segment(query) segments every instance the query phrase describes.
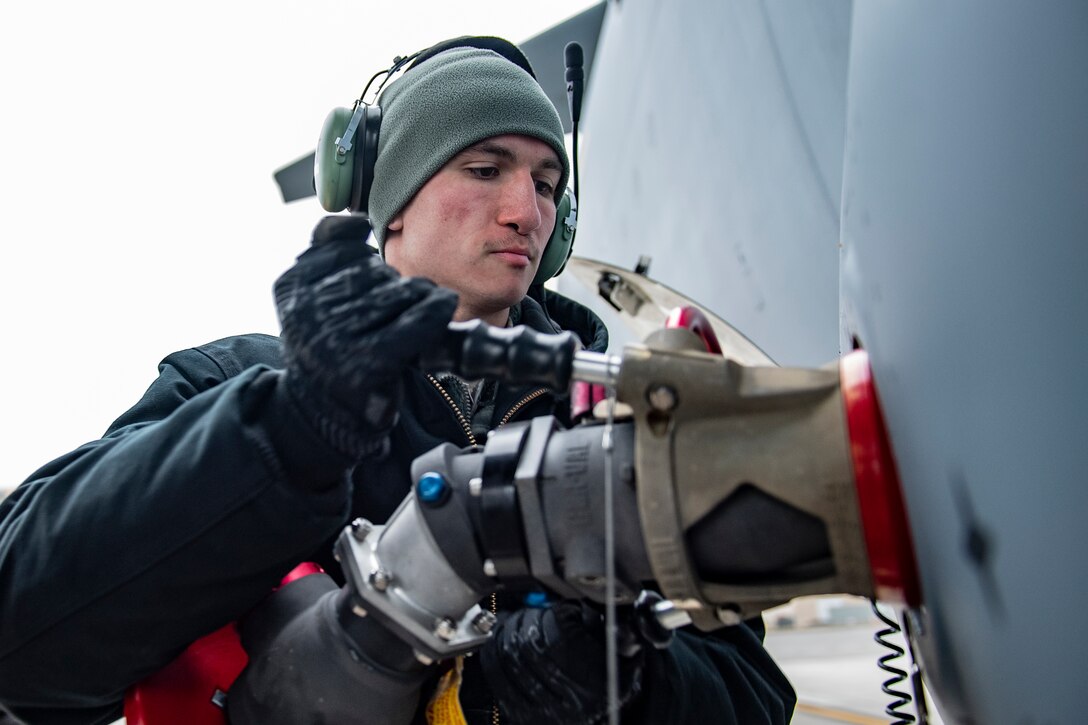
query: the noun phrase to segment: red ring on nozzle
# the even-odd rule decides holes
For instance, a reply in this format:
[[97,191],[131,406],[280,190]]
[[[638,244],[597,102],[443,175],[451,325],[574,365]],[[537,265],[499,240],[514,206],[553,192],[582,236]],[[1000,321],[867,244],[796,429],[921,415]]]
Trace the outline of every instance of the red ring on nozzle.
[[672,310],[665,321],[665,329],[681,328],[689,330],[700,337],[709,353],[722,354],[722,349],[719,341],[709,320],[701,310],[693,306],[681,306]]
[[898,475],[872,375],[867,351],[858,349],[844,356],[840,362],[840,377],[862,526],[877,598],[883,601],[905,604],[912,608],[921,605],[922,596],[912,539]]

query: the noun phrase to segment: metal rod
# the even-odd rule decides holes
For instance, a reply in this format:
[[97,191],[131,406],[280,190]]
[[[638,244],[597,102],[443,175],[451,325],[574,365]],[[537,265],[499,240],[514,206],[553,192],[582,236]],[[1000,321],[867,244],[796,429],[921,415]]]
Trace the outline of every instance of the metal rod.
[[608,387],[613,387],[618,379],[622,362],[622,356],[579,350],[574,355],[571,374],[572,379],[602,385]]

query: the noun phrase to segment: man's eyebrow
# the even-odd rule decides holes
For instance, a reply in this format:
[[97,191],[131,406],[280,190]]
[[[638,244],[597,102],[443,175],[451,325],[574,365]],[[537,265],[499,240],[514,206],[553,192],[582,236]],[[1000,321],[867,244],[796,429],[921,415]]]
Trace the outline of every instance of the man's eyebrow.
[[544,169],[558,171],[561,175],[563,172],[563,166],[557,159],[550,157],[541,161],[539,167]]
[[[460,154],[479,153],[498,157],[511,162],[517,162],[517,154],[510,148],[488,139],[466,147]],[[542,169],[556,171],[562,174],[563,168],[562,164],[554,157],[549,157],[542,160],[537,166]]]
[[509,161],[516,161],[516,155],[511,149],[490,140],[483,140],[464,149],[461,153],[466,154],[475,152],[487,155],[497,156]]

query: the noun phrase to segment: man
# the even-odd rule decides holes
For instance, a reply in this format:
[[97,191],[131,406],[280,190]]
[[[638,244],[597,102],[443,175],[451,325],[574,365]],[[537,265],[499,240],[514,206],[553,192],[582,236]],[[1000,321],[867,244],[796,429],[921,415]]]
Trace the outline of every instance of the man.
[[[315,228],[313,244],[275,284],[282,336],[245,335],[171,354],[143,398],[113,424],[104,436],[41,468],[0,507],[0,703],[27,722],[70,723],[108,722],[117,716],[128,688],[165,666],[193,641],[239,618],[251,664],[228,696],[234,725],[284,716],[285,707],[314,722],[426,722],[425,708],[447,663],[389,675],[390,688],[403,686],[405,697],[379,712],[351,686],[387,662],[353,663],[339,641],[312,651],[322,676],[301,675],[308,687],[283,687],[290,679],[272,656],[286,637],[310,638],[310,630],[294,631],[268,609],[299,588],[291,584],[269,597],[286,572],[302,561],[315,561],[341,583],[330,543],[355,515],[383,522],[409,491],[409,462],[443,441],[475,446],[494,426],[547,414],[564,415],[567,399],[538,389],[425,374],[416,367],[420,355],[439,343],[450,319],[481,319],[496,325],[524,325],[543,332],[572,330],[591,351],[607,346],[605,327],[586,309],[533,283],[570,171],[559,118],[516,48],[496,39],[459,39],[428,52],[381,94],[381,129],[368,212],[385,264],[365,244],[370,225],[359,216],[330,216]],[[467,658],[459,700],[468,722],[591,722],[605,716],[603,623],[592,609],[572,601],[531,608],[514,593],[500,601],[500,625],[478,656]],[[681,632],[666,650],[634,646],[620,666],[624,722],[788,722],[794,694],[748,626],[709,635]],[[394,698],[380,687],[373,696]]]

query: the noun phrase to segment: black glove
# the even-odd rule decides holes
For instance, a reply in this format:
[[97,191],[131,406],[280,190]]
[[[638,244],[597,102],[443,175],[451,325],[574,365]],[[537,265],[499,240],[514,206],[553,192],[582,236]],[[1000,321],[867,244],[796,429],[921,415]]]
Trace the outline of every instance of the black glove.
[[[585,724],[606,720],[608,711],[606,633],[603,616],[587,605],[576,601],[561,601],[546,609],[525,608],[500,621],[480,652],[480,664],[501,711],[514,723],[521,725]],[[638,692],[644,657],[642,648],[632,644],[632,637],[621,637],[618,666],[619,701],[621,706]]]
[[365,243],[371,227],[364,217],[333,216],[324,218],[314,230],[312,245],[275,284],[274,291],[284,344],[287,390],[322,438],[340,452],[357,459],[380,448],[396,420],[401,394],[401,374],[424,351],[440,343],[456,307],[457,295],[422,278],[403,278]]

